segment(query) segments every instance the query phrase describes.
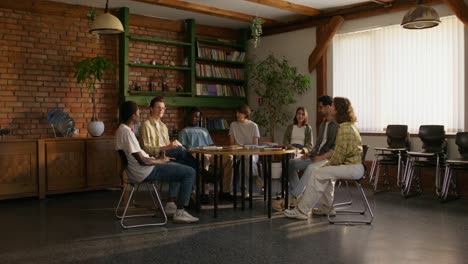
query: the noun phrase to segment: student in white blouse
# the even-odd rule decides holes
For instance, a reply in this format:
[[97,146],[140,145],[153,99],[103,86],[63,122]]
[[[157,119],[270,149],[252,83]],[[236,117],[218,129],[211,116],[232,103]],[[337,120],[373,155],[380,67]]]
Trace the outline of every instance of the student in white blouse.
[[312,132],[312,127],[308,123],[308,113],[305,107],[298,107],[295,116],[293,120],[293,124],[288,125],[285,132],[283,142],[284,145],[290,145],[294,146],[298,148],[298,153],[308,153],[313,147],[312,143],[313,139]]

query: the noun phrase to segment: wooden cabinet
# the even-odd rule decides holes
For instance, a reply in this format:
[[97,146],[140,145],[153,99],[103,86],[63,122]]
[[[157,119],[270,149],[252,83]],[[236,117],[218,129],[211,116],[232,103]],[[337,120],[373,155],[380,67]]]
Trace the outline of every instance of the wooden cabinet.
[[46,141],[45,145],[46,155],[46,169],[47,193],[62,192],[66,190],[71,190],[84,188],[86,185],[86,179],[84,174],[85,162],[85,141],[81,140],[56,140],[52,141]]
[[114,137],[100,137],[98,138],[66,138],[31,140],[0,141],[0,200],[13,198],[38,196],[44,199],[46,194],[64,193],[120,186],[119,166],[120,166],[118,154],[114,148]]
[[18,141],[14,142],[0,142],[0,199],[14,198],[19,197],[37,196],[38,194],[37,154],[37,145],[36,141]]
[[40,185],[44,195],[40,196],[42,198],[47,194],[63,193],[106,188],[107,187],[115,187],[120,185],[120,178],[118,174],[119,162],[118,155],[114,148],[114,137],[100,137],[98,138],[72,138],[39,140],[39,150],[42,145],[44,150],[43,161],[38,163],[44,165],[39,167],[39,174],[44,176],[44,183]]
[[118,186],[120,183],[120,178],[118,174],[118,160],[119,158],[115,149],[115,144],[114,139],[105,139],[103,140],[90,140],[86,142],[87,185],[89,187],[114,186]]

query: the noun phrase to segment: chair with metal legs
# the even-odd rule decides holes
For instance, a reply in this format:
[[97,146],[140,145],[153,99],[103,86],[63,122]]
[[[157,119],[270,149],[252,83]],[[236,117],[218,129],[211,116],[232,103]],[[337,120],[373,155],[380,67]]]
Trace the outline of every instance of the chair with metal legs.
[[[126,170],[128,165],[128,161],[126,156],[123,150],[118,150],[121,162],[121,169],[120,173],[122,184],[123,182],[124,187],[117,206],[115,212],[116,217],[120,219],[120,223],[123,228],[129,228],[149,226],[156,226],[165,225],[167,222],[167,216],[164,210],[156,185],[159,182],[151,181],[135,182],[126,177]],[[129,205],[133,202],[134,194],[139,191],[141,185],[145,185],[151,197],[152,205],[150,209],[156,211],[152,213],[138,214],[129,214]],[[127,224],[126,220],[129,218],[148,217],[154,217],[159,210],[162,212],[163,217],[163,221],[150,221],[149,223],[139,224],[132,224],[134,225]],[[125,199],[125,195],[129,190],[130,192],[129,196]],[[123,212],[119,214],[120,209],[123,208]]]
[[[403,170],[406,159],[406,153],[410,147],[410,143],[408,129],[408,125],[388,125],[386,129],[387,141],[388,147],[375,147],[375,153],[369,177],[369,183],[372,183],[373,179],[374,179],[373,186],[374,193],[378,192],[378,187],[381,165],[384,169],[383,174],[384,185],[388,191],[390,188],[390,181],[388,177],[388,166],[397,166],[396,183],[397,187],[400,187],[403,176]],[[375,179],[373,178],[375,172]]]
[[[329,223],[334,224],[371,224],[374,218],[374,215],[370,206],[368,200],[361,183],[364,179],[367,173],[367,169],[365,163],[365,157],[367,153],[368,149],[368,145],[363,145],[362,162],[364,168],[364,172],[361,178],[353,180],[339,179],[339,181],[348,183],[354,182],[361,198],[364,208],[361,210],[336,210],[337,216],[333,217],[330,216],[330,212],[333,207],[330,207],[330,211],[328,213],[328,217]],[[348,214],[354,215],[358,214],[363,215],[364,219],[356,219],[344,218],[337,215],[343,215]],[[368,216],[365,215],[369,212]],[[335,200],[335,194],[333,197]],[[331,203],[334,204],[334,201]]]
[[457,132],[455,143],[457,144],[458,148],[461,158],[448,160],[446,161],[446,165],[442,188],[441,192],[439,196],[442,202],[455,199],[459,197],[457,190],[456,181],[456,171],[464,170],[468,172],[468,132]]
[[[423,144],[422,150],[418,152],[407,152],[408,157],[405,168],[404,181],[402,185],[402,194],[405,198],[422,193],[422,188],[420,182],[421,167],[435,167],[435,190],[437,195],[439,195],[441,190],[440,171],[440,167],[445,165],[447,146],[447,139],[446,141],[444,126],[440,125],[422,125],[420,127],[418,135]],[[418,173],[414,174],[416,169],[418,169]]]

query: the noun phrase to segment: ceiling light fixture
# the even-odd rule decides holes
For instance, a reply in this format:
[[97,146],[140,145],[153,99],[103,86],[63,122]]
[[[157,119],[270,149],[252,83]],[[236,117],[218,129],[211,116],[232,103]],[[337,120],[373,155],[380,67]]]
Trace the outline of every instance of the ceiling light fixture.
[[439,16],[436,11],[432,8],[428,6],[422,4],[422,0],[419,0],[417,7],[410,9],[405,15],[402,21],[401,26],[406,29],[422,29],[431,28],[437,26],[441,22]]
[[102,35],[111,34],[118,34],[124,32],[123,26],[121,22],[118,18],[108,12],[108,0],[106,0],[106,5],[104,14],[98,16],[93,22],[90,28],[89,32],[95,34],[104,34]]

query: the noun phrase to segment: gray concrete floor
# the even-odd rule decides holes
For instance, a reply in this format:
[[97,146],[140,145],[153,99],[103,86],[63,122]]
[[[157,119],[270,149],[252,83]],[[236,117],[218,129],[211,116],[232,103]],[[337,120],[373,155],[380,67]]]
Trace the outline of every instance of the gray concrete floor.
[[119,197],[119,191],[102,191],[50,196],[46,200],[28,199],[0,201],[0,235],[0,263],[283,263],[465,263],[468,258],[468,204],[466,198],[442,204],[435,197],[427,195],[404,200],[398,193],[367,194],[376,217],[372,225],[349,226],[329,225],[326,217],[314,217],[306,221],[297,221],[284,218],[281,213],[276,213],[270,220],[266,216],[262,199],[256,199],[253,210],[232,209],[229,205],[219,210],[219,219],[214,219],[211,209],[205,207],[198,215],[201,219],[200,223],[189,225],[180,225],[169,223],[165,226],[123,230],[115,219],[113,209]]

